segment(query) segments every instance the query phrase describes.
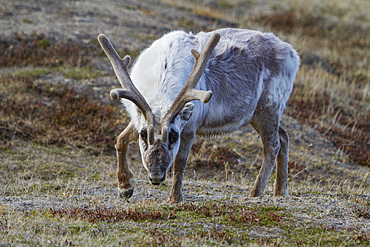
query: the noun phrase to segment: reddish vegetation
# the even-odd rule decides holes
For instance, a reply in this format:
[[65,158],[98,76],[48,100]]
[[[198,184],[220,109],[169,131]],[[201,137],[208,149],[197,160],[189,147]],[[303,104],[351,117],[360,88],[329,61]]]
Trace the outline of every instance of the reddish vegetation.
[[86,208],[80,207],[72,207],[57,209],[50,209],[51,214],[55,217],[63,217],[79,219],[94,223],[101,222],[120,222],[128,220],[132,220],[136,221],[141,220],[169,220],[177,218],[176,213],[187,211],[207,217],[225,217],[225,220],[232,221],[236,223],[264,223],[277,223],[281,222],[282,218],[278,213],[281,209],[275,207],[267,208],[260,207],[262,208],[247,209],[241,205],[231,205],[222,203],[210,202],[212,203],[195,204],[191,203],[183,204],[179,204],[174,207],[162,209],[156,209],[149,207],[142,207],[131,209],[123,209],[103,207]]
[[[340,111],[340,116],[336,120],[337,124],[330,126],[322,126],[321,123],[323,117],[323,113],[332,103],[328,93],[317,94],[309,99],[298,98],[299,93],[293,92],[294,97],[292,97],[288,103],[289,109],[286,113],[291,116],[300,120],[304,123],[313,126],[323,134],[325,134],[333,143],[336,147],[348,153],[352,160],[362,165],[370,165],[370,155],[368,151],[370,148],[370,120],[369,116],[363,115],[358,116],[358,121],[355,122],[350,112],[343,108],[336,107],[329,116],[324,116],[327,118],[335,119],[337,112]],[[299,91],[298,86],[293,91]]]
[[368,242],[370,241],[370,237],[367,235],[364,234],[366,233],[361,233],[363,234],[359,234],[355,239],[354,237],[354,240],[358,240],[358,241],[366,243],[365,242],[369,243]]
[[[59,209],[49,209],[52,217],[69,218],[86,221],[92,223],[97,223],[101,222],[110,223],[114,223],[132,220],[135,221],[145,221],[172,220],[177,218],[177,213],[182,214],[186,211],[199,217],[205,217],[214,219],[215,217],[222,218],[221,221],[225,220],[234,224],[240,224],[245,226],[249,226],[258,224],[266,226],[271,224],[276,225],[284,220],[280,214],[283,209],[275,207],[268,207],[246,208],[245,205],[239,205],[215,202],[205,202],[207,203],[195,204],[193,203],[179,204],[173,207],[168,207],[156,209],[149,207],[141,207],[130,209],[123,209],[103,207],[85,208],[87,207],[71,207]],[[225,229],[214,229],[203,230],[201,229],[189,234],[185,233],[186,237],[208,237],[222,241],[233,242],[232,233]],[[162,245],[165,243],[175,246],[181,245],[181,238],[174,238],[170,235],[163,233],[164,232],[155,228],[148,230],[154,241],[154,245]]]
[[113,208],[101,207],[90,208],[74,207],[59,209],[50,209],[50,213],[55,217],[63,217],[72,218],[80,220],[84,220],[93,223],[102,222],[111,223],[120,222],[130,220],[135,220],[133,221],[142,220],[150,220],[148,219],[157,220],[163,220],[167,218],[168,214],[149,208],[141,208],[129,209],[125,210]]
[[370,208],[368,207],[357,207],[356,206],[355,211],[359,218],[360,217],[361,217],[365,219],[370,219]]
[[85,48],[70,42],[62,42],[50,41],[45,38],[43,34],[35,34],[30,37],[24,37],[21,35],[17,34],[11,42],[4,41],[0,42],[0,67],[22,66],[33,65],[49,65],[55,66],[63,64],[85,65],[89,63],[89,59],[85,56],[89,51]]
[[277,223],[281,221],[282,217],[276,214],[275,212],[280,210],[277,208],[259,208],[251,210],[246,209],[241,205],[231,205],[215,203],[203,204],[196,205],[192,203],[186,204],[178,205],[175,209],[175,211],[185,211],[183,210],[194,212],[198,214],[204,215],[206,217],[214,217],[225,216],[227,221],[232,221],[238,223],[252,223],[250,224],[259,223],[266,223],[270,221]]
[[92,97],[93,93],[90,89],[79,90],[72,86],[67,84],[61,83],[50,84],[46,83],[36,83],[31,78],[19,77],[6,77],[0,81],[0,116],[1,114],[0,123],[0,147],[5,148],[10,146],[12,140],[18,138],[44,144],[56,144],[60,145],[67,144],[77,147],[90,148],[106,146],[109,150],[114,148],[115,136],[119,131],[116,123],[117,109],[111,106],[106,105]]

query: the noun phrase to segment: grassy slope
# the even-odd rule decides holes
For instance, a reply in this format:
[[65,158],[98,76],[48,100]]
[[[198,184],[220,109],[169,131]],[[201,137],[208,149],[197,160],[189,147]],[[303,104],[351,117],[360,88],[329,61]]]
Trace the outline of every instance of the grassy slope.
[[[201,28],[195,20],[206,19],[212,28],[223,26],[251,27],[274,32],[296,46],[303,63],[286,113],[305,125],[286,117],[284,119],[292,140],[290,175],[291,196],[287,198],[274,198],[270,196],[273,180],[268,186],[266,196],[254,199],[245,198],[258,170],[261,159],[261,145],[257,136],[248,127],[232,134],[212,139],[198,138],[190,158],[184,189],[186,204],[172,206],[163,204],[171,184],[171,179],[165,187],[149,187],[134,144],[131,148],[130,159],[139,181],[137,191],[129,204],[116,198],[114,138],[127,122],[127,118],[120,119],[116,117],[120,111],[116,105],[105,105],[100,100],[100,91],[83,86],[106,73],[96,71],[90,55],[102,55],[96,46],[88,49],[72,43],[54,43],[43,36],[17,37],[12,45],[18,50],[3,46],[7,53],[2,53],[2,66],[39,66],[2,76],[0,83],[0,126],[1,130],[0,175],[0,243],[35,245],[114,245],[135,243],[145,245],[261,245],[364,245],[368,241],[370,196],[367,168],[355,164],[369,165],[369,136],[368,125],[369,73],[366,62],[369,56],[368,20],[364,12],[366,1],[356,1],[349,5],[335,1],[311,1],[310,6],[299,1],[273,2],[261,6],[256,2],[228,1],[213,1],[200,7],[194,2],[161,1],[187,13],[195,19],[181,18],[175,22],[182,28],[194,31]],[[337,149],[308,126],[315,128],[334,143]],[[142,7],[140,11],[148,15],[156,15],[156,11]],[[346,151],[346,155],[340,156],[341,150]]]

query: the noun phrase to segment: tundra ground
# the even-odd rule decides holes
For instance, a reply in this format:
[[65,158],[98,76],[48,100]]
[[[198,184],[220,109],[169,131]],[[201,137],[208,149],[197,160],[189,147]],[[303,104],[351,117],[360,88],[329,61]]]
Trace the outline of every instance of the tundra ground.
[[[302,246],[323,245],[367,246],[370,240],[369,95],[369,1],[297,1],[243,1],[239,0],[189,1],[103,1],[99,0],[79,1],[37,1],[5,0],[0,11],[0,27],[3,34],[0,41],[0,246],[27,245],[110,246],[127,245],[162,246],[233,245]],[[267,187],[265,196],[255,198],[247,198],[261,163],[262,145],[258,136],[249,126],[227,135],[206,138],[198,137],[192,149],[184,183],[185,203],[177,205],[164,204],[172,184],[171,173],[165,185],[153,188],[147,181],[146,173],[141,164],[138,147],[135,143],[130,146],[129,161],[138,181],[133,197],[127,201],[117,198],[115,138],[130,120],[122,107],[109,99],[109,91],[118,85],[108,62],[95,40],[99,33],[106,33],[122,55],[129,54],[134,58],[155,39],[172,30],[181,29],[194,32],[211,30],[222,27],[250,28],[273,32],[293,45],[301,55],[302,63],[282,124],[291,137],[289,184],[289,196],[280,198],[272,197],[274,174]]]

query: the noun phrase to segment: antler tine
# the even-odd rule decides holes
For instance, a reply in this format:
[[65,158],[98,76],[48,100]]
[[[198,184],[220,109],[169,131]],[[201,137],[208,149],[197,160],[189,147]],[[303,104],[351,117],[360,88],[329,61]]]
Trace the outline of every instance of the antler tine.
[[[124,98],[129,100],[133,102],[140,110],[144,115],[148,123],[148,129],[150,130],[154,130],[153,126],[154,122],[154,117],[150,107],[142,95],[135,86],[132,81],[129,75],[127,68],[131,60],[131,56],[125,56],[122,60],[114,48],[109,40],[103,33],[98,36],[98,40],[101,46],[111,63],[113,67],[115,73],[123,89],[115,89],[111,90],[110,94],[111,98],[116,100],[120,98]],[[149,142],[154,139],[154,132],[152,135],[150,132],[154,131],[149,131],[149,138]]]
[[[163,120],[163,126],[166,127],[171,120],[176,116],[187,102],[194,100],[199,100],[206,104],[209,101],[212,95],[212,91],[208,91],[198,90],[194,89],[202,75],[206,67],[208,61],[210,57],[220,38],[220,34],[214,33],[210,38],[202,52],[200,53],[193,49],[190,51],[195,59],[195,63],[192,71],[185,84],[175,99],[173,104]],[[166,137],[162,138],[166,140]]]

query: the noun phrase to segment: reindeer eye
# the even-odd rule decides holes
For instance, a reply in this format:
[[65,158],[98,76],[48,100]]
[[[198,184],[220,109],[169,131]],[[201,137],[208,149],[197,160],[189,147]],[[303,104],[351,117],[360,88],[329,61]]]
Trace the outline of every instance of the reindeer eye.
[[169,140],[170,144],[171,144],[175,143],[178,139],[179,138],[179,134],[177,132],[173,131],[172,130],[169,134]]
[[142,139],[146,144],[147,142],[147,130],[146,129],[142,129],[140,132],[140,135]]

